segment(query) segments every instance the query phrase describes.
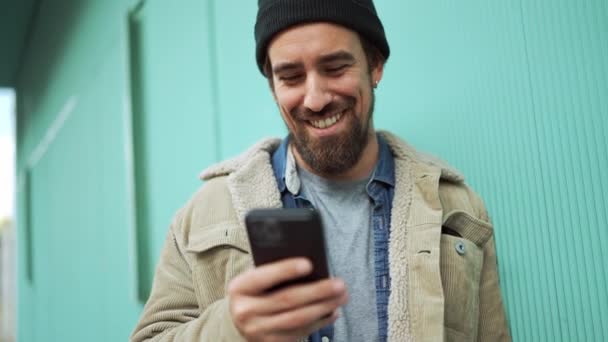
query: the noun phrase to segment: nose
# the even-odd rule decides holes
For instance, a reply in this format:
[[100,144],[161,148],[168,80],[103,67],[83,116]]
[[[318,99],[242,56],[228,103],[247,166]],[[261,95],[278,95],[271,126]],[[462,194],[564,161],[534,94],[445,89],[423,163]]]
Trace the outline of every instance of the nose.
[[331,95],[327,88],[326,82],[322,78],[318,76],[312,76],[307,79],[307,83],[306,92],[303,105],[310,110],[314,112],[320,112],[327,104],[331,102]]

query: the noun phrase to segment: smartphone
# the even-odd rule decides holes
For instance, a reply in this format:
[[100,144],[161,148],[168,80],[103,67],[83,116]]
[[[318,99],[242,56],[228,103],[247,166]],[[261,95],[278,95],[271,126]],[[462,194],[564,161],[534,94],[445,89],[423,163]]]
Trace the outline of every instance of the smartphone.
[[329,277],[323,226],[318,213],[312,209],[256,209],[249,212],[246,216],[245,221],[254,263],[257,266],[293,257],[304,257],[310,260],[313,266],[312,272],[306,276],[282,284],[270,290],[298,283],[305,283],[324,279]]

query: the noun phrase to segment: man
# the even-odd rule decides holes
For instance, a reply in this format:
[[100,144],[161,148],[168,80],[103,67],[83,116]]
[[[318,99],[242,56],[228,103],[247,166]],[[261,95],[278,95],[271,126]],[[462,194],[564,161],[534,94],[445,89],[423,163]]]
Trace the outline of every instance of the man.
[[[260,0],[255,32],[257,62],[268,83],[290,135],[284,141],[264,140],[239,157],[211,167],[202,174],[207,183],[176,216],[168,235],[155,276],[153,290],[131,340],[282,341],[310,340],[315,341],[497,341],[510,339],[499,288],[492,227],[480,198],[463,183],[462,175],[432,158],[424,156],[388,132],[376,133],[373,126],[374,88],[379,84],[390,49],[372,0]],[[253,269],[243,218],[249,209],[262,207],[315,207],[320,213],[325,224],[331,279],[267,292],[277,284],[309,274],[312,266],[307,259],[289,259]]]

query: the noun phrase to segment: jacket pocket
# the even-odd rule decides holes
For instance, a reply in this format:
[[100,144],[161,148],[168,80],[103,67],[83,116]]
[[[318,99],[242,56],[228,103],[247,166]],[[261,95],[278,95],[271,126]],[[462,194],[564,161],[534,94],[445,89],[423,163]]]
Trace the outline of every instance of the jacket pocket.
[[493,231],[492,226],[487,222],[478,219],[465,212],[458,211],[449,214],[444,221],[444,226],[456,234],[442,234],[440,246],[440,268],[445,304],[444,323],[446,327],[446,336],[448,341],[470,341],[476,339],[479,310],[479,289],[481,270],[483,263],[483,246],[491,236]]
[[196,293],[199,300],[199,304],[204,307],[224,297],[229,282],[236,276],[252,266],[253,262],[249,253],[250,249],[245,230],[236,222],[227,222],[196,229],[191,232],[189,241],[186,250],[193,262],[192,269],[192,275]]

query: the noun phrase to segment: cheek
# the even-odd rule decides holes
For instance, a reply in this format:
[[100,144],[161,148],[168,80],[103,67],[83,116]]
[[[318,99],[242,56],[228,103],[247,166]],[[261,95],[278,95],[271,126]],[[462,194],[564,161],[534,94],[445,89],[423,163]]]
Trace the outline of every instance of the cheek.
[[275,96],[277,103],[283,113],[285,110],[287,113],[291,112],[295,108],[296,108],[301,101],[302,96],[299,93],[299,92],[293,89],[277,89],[275,92]]
[[275,99],[281,115],[283,120],[287,125],[292,132],[295,128],[295,121],[291,114],[293,110],[297,107],[299,102],[298,97],[296,93],[292,91],[280,90],[275,90]]
[[344,96],[358,97],[361,92],[361,90],[364,86],[366,81],[366,77],[363,77],[357,70],[350,73],[344,75],[338,80],[334,84],[334,88],[335,92],[343,95]]
[[367,79],[359,77],[359,75],[353,75],[353,77],[345,78],[339,83],[335,89],[336,93],[346,97],[350,97],[355,99],[355,112],[363,112],[365,105],[366,107],[368,102],[366,92],[367,87],[365,83]]

